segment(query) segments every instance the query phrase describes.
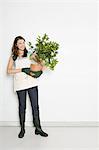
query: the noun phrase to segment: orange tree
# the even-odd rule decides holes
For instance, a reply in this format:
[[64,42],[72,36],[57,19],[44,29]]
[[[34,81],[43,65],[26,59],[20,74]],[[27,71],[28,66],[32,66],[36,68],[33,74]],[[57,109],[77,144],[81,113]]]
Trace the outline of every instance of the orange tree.
[[43,61],[45,66],[49,67],[51,70],[54,70],[55,67],[58,62],[57,57],[59,46],[59,44],[54,41],[50,41],[48,35],[46,34],[45,33],[42,37],[38,35],[38,37],[37,37],[35,46],[35,48],[31,42],[28,42],[29,50],[30,48],[32,52],[31,55],[35,52],[37,54],[36,57],[37,59]]

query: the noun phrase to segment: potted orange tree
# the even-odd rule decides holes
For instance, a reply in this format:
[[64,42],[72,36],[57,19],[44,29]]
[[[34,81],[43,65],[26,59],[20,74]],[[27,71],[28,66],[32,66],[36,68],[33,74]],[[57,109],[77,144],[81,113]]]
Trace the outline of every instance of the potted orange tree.
[[43,72],[45,69],[49,68],[50,70],[54,70],[56,65],[58,62],[57,57],[59,46],[59,44],[53,41],[50,41],[48,35],[46,34],[45,33],[42,37],[38,35],[38,37],[37,37],[35,46],[35,48],[31,42],[28,42],[29,49],[31,54],[29,55],[30,59],[35,61],[37,63],[35,64],[31,64],[30,69],[31,70],[27,70],[27,74],[29,74],[34,77],[36,78],[40,76]]

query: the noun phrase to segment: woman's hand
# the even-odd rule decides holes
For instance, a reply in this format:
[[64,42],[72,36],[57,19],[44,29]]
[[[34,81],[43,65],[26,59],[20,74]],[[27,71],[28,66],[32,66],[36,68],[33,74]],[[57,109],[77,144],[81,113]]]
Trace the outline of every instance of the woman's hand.
[[45,66],[43,66],[42,69],[42,71],[47,70],[45,69],[49,69]]
[[41,68],[42,71],[48,69],[47,65],[46,67],[45,64],[44,60],[40,59],[37,55],[38,54],[34,53],[30,56],[31,61],[32,59],[38,63],[39,66],[40,64]]
[[30,60],[32,60],[32,58],[35,62],[39,62],[39,61],[38,57],[36,53],[34,53],[30,55]]

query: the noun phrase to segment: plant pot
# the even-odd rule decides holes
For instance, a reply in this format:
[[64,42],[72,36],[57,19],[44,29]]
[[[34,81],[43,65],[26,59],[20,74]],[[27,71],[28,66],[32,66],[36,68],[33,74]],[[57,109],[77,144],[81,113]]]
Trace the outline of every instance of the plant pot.
[[43,67],[39,64],[31,64],[30,67],[32,71],[38,71],[42,70]]

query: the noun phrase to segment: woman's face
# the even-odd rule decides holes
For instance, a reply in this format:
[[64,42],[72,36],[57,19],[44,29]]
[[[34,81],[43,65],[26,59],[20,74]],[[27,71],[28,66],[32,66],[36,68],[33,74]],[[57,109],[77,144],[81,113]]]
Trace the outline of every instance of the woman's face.
[[25,41],[23,39],[19,39],[17,42],[17,46],[19,50],[24,51],[25,47]]
[[17,42],[18,51],[18,55],[23,55],[24,54],[25,46],[25,41],[23,39],[19,39]]

